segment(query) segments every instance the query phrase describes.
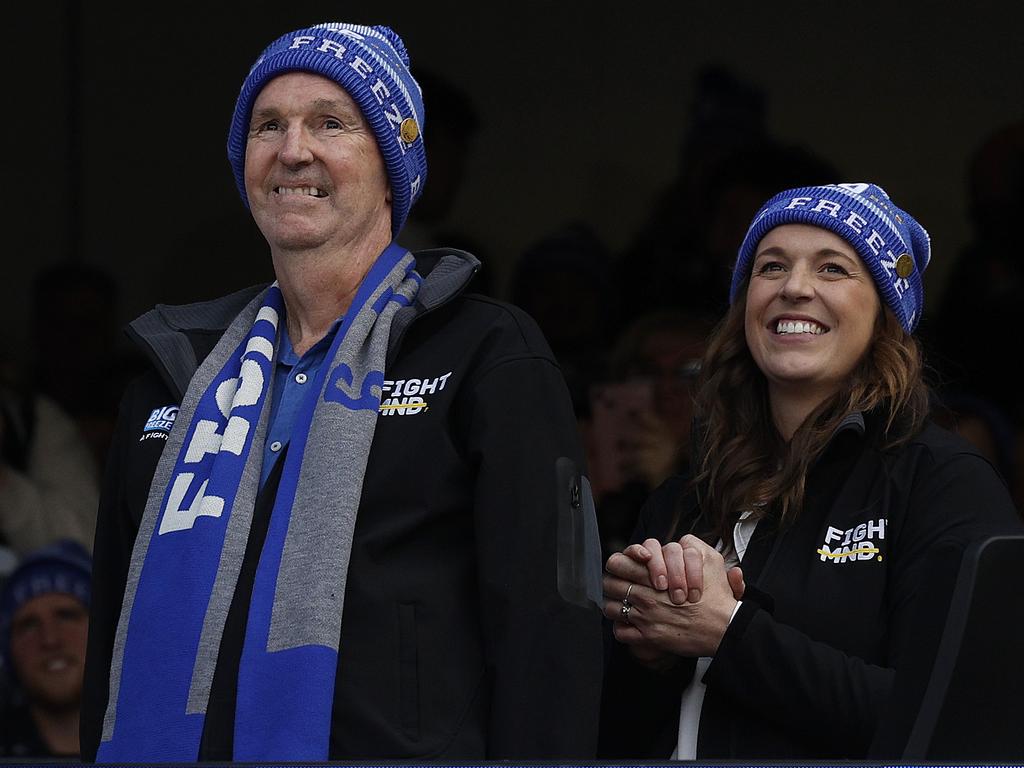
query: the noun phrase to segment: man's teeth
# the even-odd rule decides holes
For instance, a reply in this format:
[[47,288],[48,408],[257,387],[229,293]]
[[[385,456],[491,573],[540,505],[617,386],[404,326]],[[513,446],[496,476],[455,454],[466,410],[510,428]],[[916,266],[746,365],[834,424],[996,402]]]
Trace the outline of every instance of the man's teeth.
[[47,671],[51,672],[62,671],[69,666],[67,659],[53,659],[47,663]]
[[277,192],[283,195],[290,195],[294,194],[318,197],[324,196],[317,187],[300,187],[296,188],[278,187]]
[[807,321],[779,321],[777,325],[776,332],[780,334],[809,333],[807,334],[819,335],[825,332],[825,329],[813,322]]

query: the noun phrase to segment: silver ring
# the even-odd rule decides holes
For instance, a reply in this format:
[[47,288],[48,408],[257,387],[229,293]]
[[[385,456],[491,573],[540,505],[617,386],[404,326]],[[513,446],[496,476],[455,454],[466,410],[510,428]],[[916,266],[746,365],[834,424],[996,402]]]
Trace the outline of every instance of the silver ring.
[[629,583],[625,595],[623,599],[624,602],[629,600],[631,591],[632,589],[635,585],[634,583]]
[[620,619],[625,622],[629,624],[629,614],[632,607],[632,604],[625,600],[622,600],[622,605],[620,609]]

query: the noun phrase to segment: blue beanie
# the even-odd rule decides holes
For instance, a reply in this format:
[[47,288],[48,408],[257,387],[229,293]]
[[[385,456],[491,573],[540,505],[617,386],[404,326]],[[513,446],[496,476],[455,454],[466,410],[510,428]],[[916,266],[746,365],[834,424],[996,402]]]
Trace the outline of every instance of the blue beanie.
[[912,333],[919,322],[924,300],[922,275],[930,260],[930,238],[926,230],[910,215],[892,203],[887,193],[881,187],[868,183],[846,183],[790,189],[775,195],[756,214],[741,245],[733,273],[730,294],[730,303],[734,301],[749,276],[756,248],[761,240],[771,229],[786,224],[806,224],[829,230],[850,244],[869,269],[883,302],[890,307],[905,329]]
[[234,111],[227,144],[228,155],[241,196],[248,207],[244,175],[245,155],[253,104],[260,91],[274,77],[288,72],[301,71],[322,75],[336,82],[356,102],[374,133],[386,167],[392,194],[392,237],[400,232],[412,206],[421,194],[427,171],[426,156],[423,140],[424,110],[421,91],[409,68],[410,64],[403,40],[387,26],[364,26],[339,22],[319,24],[282,35],[262,52],[243,83]]
[[92,560],[87,550],[75,540],[60,540],[26,555],[4,581],[0,596],[0,666],[6,667],[9,663],[10,632],[14,615],[22,605],[39,596],[54,593],[68,594],[78,599],[88,608],[91,596],[91,578]]

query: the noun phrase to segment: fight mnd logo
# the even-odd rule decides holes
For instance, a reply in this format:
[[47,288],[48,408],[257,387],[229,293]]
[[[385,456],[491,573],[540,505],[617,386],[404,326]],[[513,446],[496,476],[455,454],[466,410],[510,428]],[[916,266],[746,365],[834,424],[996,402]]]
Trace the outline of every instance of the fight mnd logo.
[[152,438],[157,438],[166,439],[175,422],[179,409],[178,405],[168,405],[153,410],[148,418],[141,435],[140,441]]
[[421,379],[415,378],[400,380],[384,380],[382,387],[382,399],[379,409],[380,415],[385,416],[396,415],[400,416],[413,415],[425,412],[430,408],[424,396],[438,393],[444,389],[453,372],[450,371],[438,377]]
[[885,538],[887,522],[885,518],[864,522],[846,530],[839,529],[833,526],[828,527],[824,538],[824,542],[816,551],[822,562],[840,563],[875,560],[882,561],[883,555],[881,544]]

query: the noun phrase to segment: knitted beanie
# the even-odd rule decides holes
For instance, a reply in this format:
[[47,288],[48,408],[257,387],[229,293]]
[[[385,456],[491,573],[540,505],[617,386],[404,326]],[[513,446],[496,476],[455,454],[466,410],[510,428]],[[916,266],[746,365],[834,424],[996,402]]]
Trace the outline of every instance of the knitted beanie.
[[805,224],[828,229],[851,245],[870,271],[883,302],[889,306],[908,332],[913,332],[919,322],[924,300],[922,276],[930,260],[930,238],[926,230],[910,215],[895,205],[881,187],[868,183],[846,183],[796,188],[781,192],[765,203],[755,216],[741,245],[733,273],[729,300],[733,303],[749,276],[757,245],[770,230],[783,224]]
[[357,104],[375,135],[387,171],[392,193],[392,235],[396,236],[403,227],[411,207],[420,196],[426,177],[427,165],[423,140],[424,110],[420,88],[410,72],[409,58],[401,37],[387,26],[365,26],[339,22],[320,24],[290,32],[276,39],[262,52],[243,83],[235,107],[227,142],[228,155],[243,202],[248,206],[244,177],[245,155],[253,104],[263,87],[274,77],[288,72],[301,71],[322,75],[336,82]]

